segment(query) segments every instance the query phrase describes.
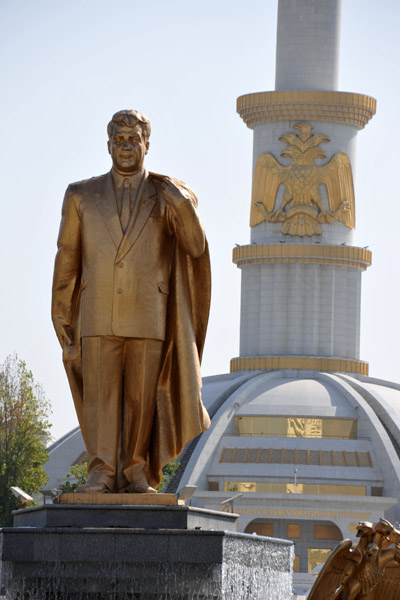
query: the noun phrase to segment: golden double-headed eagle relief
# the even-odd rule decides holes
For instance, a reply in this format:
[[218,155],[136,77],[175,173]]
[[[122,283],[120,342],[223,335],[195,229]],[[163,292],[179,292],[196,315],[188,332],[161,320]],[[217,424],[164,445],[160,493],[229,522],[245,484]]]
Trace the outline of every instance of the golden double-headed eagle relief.
[[347,539],[342,541],[333,551],[322,568],[308,596],[308,600],[399,600],[400,596],[400,531],[385,519],[381,519],[376,525],[363,521],[358,524],[356,536],[360,538],[358,545],[353,546],[351,540]]
[[[292,159],[290,166],[282,166],[271,153],[260,154],[257,159],[253,187],[250,226],[255,226],[264,221],[283,223],[281,230],[283,234],[295,236],[307,236],[318,235],[322,233],[321,223],[332,223],[338,220],[351,229],[355,226],[355,206],[352,170],[348,155],[344,153],[336,153],[327,164],[320,166],[314,165],[314,160],[326,158],[326,153],[318,146],[331,140],[323,133],[310,134],[313,128],[305,122],[300,122],[293,125],[299,134],[289,132],[279,137],[280,141],[287,143],[287,147],[281,152],[281,156]],[[329,210],[324,209],[322,195],[322,185],[326,188]],[[280,206],[276,207],[278,193],[280,186],[284,186],[283,198]]]

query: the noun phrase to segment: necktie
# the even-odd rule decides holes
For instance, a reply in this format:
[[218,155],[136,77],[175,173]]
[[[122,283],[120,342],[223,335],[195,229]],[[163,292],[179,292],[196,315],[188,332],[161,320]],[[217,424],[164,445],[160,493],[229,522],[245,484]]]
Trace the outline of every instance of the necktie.
[[123,190],[121,210],[120,220],[123,231],[125,232],[129,222],[131,213],[131,204],[130,193],[131,183],[129,179],[125,178],[123,181]]

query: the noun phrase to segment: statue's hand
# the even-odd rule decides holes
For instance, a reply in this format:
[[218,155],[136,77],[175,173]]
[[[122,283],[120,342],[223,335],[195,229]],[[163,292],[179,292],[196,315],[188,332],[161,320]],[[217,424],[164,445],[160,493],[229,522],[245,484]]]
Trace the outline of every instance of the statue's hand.
[[56,328],[56,333],[61,345],[62,346],[66,345],[69,346],[73,345],[73,340],[72,329],[70,326],[66,325],[57,325]]

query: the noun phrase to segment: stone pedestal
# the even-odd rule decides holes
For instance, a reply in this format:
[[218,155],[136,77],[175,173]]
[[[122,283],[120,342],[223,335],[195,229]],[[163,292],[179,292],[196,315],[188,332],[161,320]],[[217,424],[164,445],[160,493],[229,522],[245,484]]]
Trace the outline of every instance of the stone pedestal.
[[204,530],[221,530],[235,532],[237,515],[235,514],[184,506],[142,506],[120,505],[108,506],[96,505],[69,505],[60,504],[56,505],[48,505],[15,511],[14,516],[14,527],[35,527],[39,528],[58,527],[71,527],[84,528],[95,527],[99,528],[110,527],[120,527],[138,529]]
[[233,532],[237,515],[183,506],[144,506],[68,505],[60,504],[16,511],[15,518],[16,527],[0,529],[1,579],[1,592],[7,600],[26,598],[30,600],[230,600],[285,600],[291,598],[293,544],[287,541]]

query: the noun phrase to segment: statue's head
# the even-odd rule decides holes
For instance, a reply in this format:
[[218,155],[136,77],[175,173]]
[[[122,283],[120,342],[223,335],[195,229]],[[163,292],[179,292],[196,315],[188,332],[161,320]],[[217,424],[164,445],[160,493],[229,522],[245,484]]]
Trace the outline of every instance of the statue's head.
[[382,519],[381,517],[379,522],[375,524],[375,533],[381,534],[382,536],[387,537],[391,534],[394,529],[393,525],[390,522],[383,518]]
[[144,158],[148,151],[151,128],[149,119],[138,111],[132,110],[121,110],[113,115],[112,119],[109,123],[107,128],[108,138],[108,149],[112,159],[114,168],[123,174],[130,174],[136,172],[143,164]]
[[362,537],[366,535],[370,535],[371,534],[373,530],[373,526],[372,522],[364,521],[360,521],[357,526],[356,533],[356,537]]

